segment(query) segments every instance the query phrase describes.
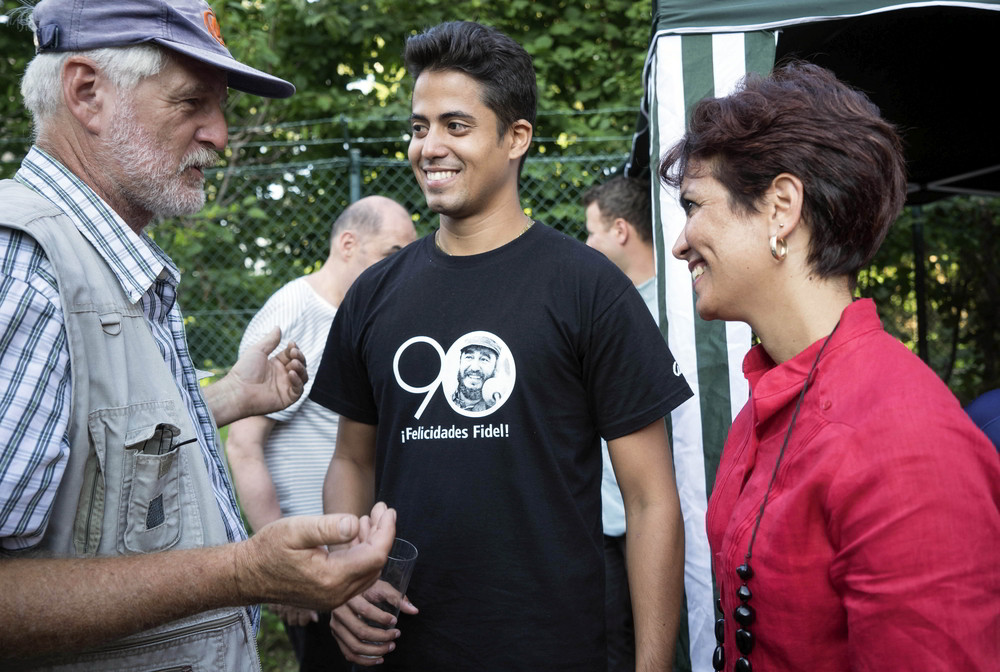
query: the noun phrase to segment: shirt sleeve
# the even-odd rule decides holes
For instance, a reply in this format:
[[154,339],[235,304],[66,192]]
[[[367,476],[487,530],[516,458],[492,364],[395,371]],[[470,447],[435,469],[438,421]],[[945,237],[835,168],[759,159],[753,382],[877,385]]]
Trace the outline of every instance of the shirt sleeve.
[[51,267],[40,248],[30,237],[0,227],[0,376],[0,447],[0,548],[7,550],[30,548],[38,543],[45,531],[57,490],[66,467],[69,450],[69,430],[71,385],[69,352],[58,293]]
[[944,415],[920,418],[915,412],[906,425],[892,421],[840,443],[851,448],[839,454],[839,468],[831,486],[829,528],[837,550],[830,572],[831,581],[842,597],[847,619],[849,658],[855,670],[880,670],[889,659],[898,668],[993,670],[1000,652],[1000,609],[996,608],[1000,587],[1000,475],[994,450]]
[[364,284],[356,282],[349,290],[334,318],[310,395],[313,401],[350,419],[372,425],[378,425],[378,414],[364,358],[358,324],[364,323],[363,308],[365,302],[357,297],[365,291],[358,286]]
[[609,441],[632,433],[663,417],[693,394],[678,368],[664,338],[638,292],[629,284],[605,310],[595,317],[589,352],[590,365],[587,371],[591,407],[596,415],[601,436]]
[[[291,341],[302,342],[302,336],[296,328],[298,324],[297,317],[301,310],[300,302],[293,300],[296,295],[288,291],[287,285],[269,298],[249,323],[240,342],[238,354],[242,356],[249,347],[263,339],[277,325],[281,330],[281,338],[274,352],[279,352]],[[311,381],[308,381],[302,396],[291,405],[279,411],[267,415],[266,417],[279,422],[284,422],[291,419],[308,396]]]

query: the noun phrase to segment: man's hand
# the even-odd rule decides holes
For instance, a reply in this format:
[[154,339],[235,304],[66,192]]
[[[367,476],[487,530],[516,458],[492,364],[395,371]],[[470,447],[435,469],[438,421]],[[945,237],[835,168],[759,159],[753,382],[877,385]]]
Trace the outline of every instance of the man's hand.
[[250,347],[222,379],[204,389],[204,396],[218,426],[224,426],[236,420],[250,416],[263,415],[284,409],[299,399],[303,392],[305,383],[308,379],[304,355],[294,342],[289,342],[282,351],[269,358],[269,353],[279,344],[281,336],[280,328],[275,327],[262,341]]
[[[358,536],[363,527],[362,521],[350,514],[330,514],[322,516],[300,516],[283,518],[266,526],[245,542],[241,542],[236,558],[236,583],[243,603],[268,602],[324,611],[330,611],[366,589],[376,581],[387,559],[395,534],[396,512],[386,508],[375,525],[368,523],[364,539]],[[326,546],[351,545],[330,552]]]
[[[218,608],[260,603],[272,603],[328,612],[375,583],[385,563],[395,535],[395,510],[385,509],[375,524],[347,513],[283,518],[266,526],[249,540],[216,546],[121,556],[90,558],[0,558],[0,659],[79,651],[192,614]],[[327,545],[346,545],[330,553]]]
[[[370,585],[365,592],[354,597],[342,606],[332,611],[330,624],[331,630],[343,654],[348,661],[364,666],[372,666],[384,662],[383,656],[395,649],[394,641],[402,634],[394,626],[398,620],[375,605],[380,599]],[[362,544],[383,525],[382,520],[389,510],[382,502],[375,504],[369,516],[360,518],[360,531],[355,544]],[[419,610],[403,595],[399,608],[403,613],[416,614]],[[365,620],[383,624],[385,629],[369,625]]]

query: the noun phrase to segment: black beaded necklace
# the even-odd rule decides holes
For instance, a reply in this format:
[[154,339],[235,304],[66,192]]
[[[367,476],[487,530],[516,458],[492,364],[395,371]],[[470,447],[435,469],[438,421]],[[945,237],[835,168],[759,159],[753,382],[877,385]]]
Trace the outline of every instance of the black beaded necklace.
[[[752,672],[752,665],[748,657],[754,648],[755,638],[749,628],[757,618],[754,608],[749,604],[752,596],[748,583],[754,574],[750,564],[754,542],[783,456],[812,377],[824,351],[840,324],[839,319],[834,328],[823,343],[806,377],[769,481],[765,496],[758,512],[745,558],[745,562],[736,568],[736,574],[742,583],[737,592],[740,603],[733,612],[733,618],[739,626],[735,634],[736,645],[741,655],[734,665],[735,672]],[[715,632],[717,643],[713,656],[712,664],[715,671],[722,671],[725,665],[724,634],[725,620],[724,615],[715,622]],[[722,613],[721,597],[717,602],[718,612]]]

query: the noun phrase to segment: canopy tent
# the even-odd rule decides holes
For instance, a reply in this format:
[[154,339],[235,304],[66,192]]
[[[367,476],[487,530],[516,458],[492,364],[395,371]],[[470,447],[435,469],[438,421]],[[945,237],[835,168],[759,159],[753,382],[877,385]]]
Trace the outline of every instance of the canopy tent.
[[997,60],[995,43],[1000,30],[1000,2],[914,2],[893,4],[871,0],[808,1],[804,0],[654,0],[653,34],[644,72],[645,89],[639,126],[625,174],[652,178],[655,244],[660,303],[660,326],[696,395],[671,415],[672,441],[686,532],[685,609],[679,655],[680,669],[711,670],[715,618],[710,556],[704,530],[705,508],[728,427],[749,393],[740,367],[752,337],[747,324],[706,322],[696,316],[688,267],[670,255],[670,249],[685,221],[674,190],[660,186],[654,174],[659,157],[682,136],[690,108],[703,97],[727,95],[747,72],[767,73],[775,63],[791,56],[822,65],[867,94],[900,129],[905,145],[909,178],[909,204],[921,204],[955,193],[1000,195],[1000,145],[992,134],[995,113],[982,94],[994,83]]

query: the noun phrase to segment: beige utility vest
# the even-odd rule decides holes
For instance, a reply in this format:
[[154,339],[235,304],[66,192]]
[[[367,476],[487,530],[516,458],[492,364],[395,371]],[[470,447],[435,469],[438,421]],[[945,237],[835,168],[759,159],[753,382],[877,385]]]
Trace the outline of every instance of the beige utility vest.
[[[71,450],[41,545],[18,556],[81,557],[128,555],[224,544],[228,539],[198,441],[178,445],[196,436],[183,399],[152,335],[140,305],[132,304],[111,269],[68,217],[48,200],[13,180],[0,181],[0,225],[23,231],[39,243],[55,269],[70,352],[72,395],[69,435]],[[234,607],[201,613],[74,655],[24,662],[13,669],[73,671],[256,671],[261,669],[247,610]]]

